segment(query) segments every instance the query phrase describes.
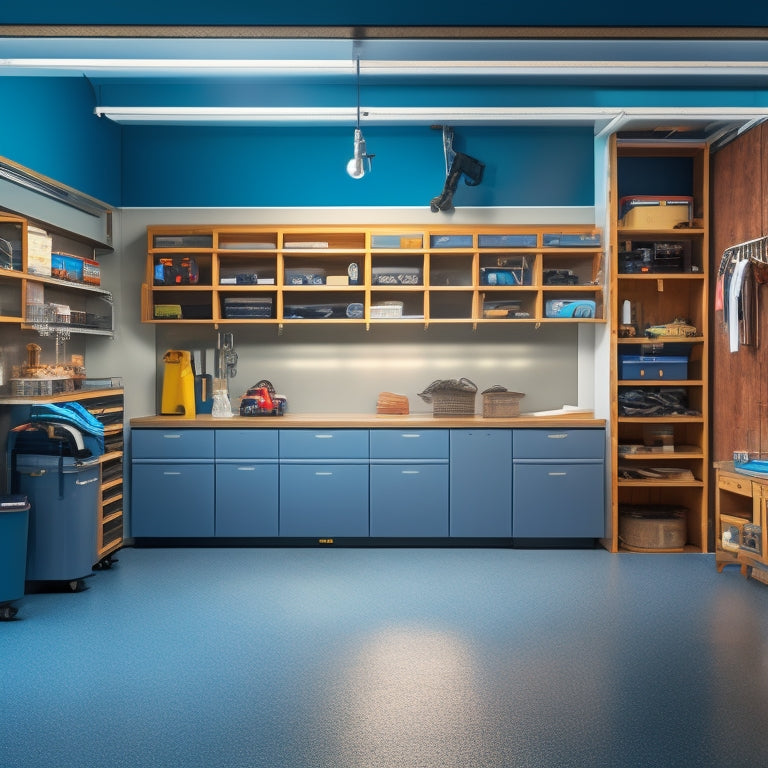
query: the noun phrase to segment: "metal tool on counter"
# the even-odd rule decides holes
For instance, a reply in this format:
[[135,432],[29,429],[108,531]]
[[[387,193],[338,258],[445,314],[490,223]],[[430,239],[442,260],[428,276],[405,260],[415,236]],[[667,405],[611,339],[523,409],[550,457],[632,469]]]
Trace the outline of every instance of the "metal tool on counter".
[[214,388],[212,409],[211,413],[213,417],[222,418],[233,417],[229,395],[229,379],[236,376],[237,370],[238,355],[234,348],[233,334],[220,332],[217,336],[216,363],[216,376],[213,384]]

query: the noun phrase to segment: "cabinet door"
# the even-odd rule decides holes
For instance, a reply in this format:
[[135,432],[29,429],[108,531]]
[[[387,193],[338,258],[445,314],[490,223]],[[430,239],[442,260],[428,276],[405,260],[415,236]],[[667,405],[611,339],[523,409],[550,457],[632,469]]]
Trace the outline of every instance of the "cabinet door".
[[290,464],[280,466],[280,493],[279,536],[312,537],[369,536],[368,510],[368,464]]
[[216,462],[216,491],[215,536],[220,537],[272,537],[278,535],[278,463],[235,462],[231,463]]
[[460,537],[510,537],[512,532],[512,432],[508,428],[487,430],[451,430],[450,441],[450,535]]
[[604,463],[558,463],[515,462],[513,480],[513,524],[512,533],[515,538],[598,538],[603,536],[605,527],[604,494]]
[[449,534],[448,515],[448,464],[384,464],[370,466],[370,520],[371,536],[394,537],[445,537]]
[[132,505],[131,532],[133,537],[208,537],[214,535],[214,468],[212,463],[165,463],[159,464],[134,462],[132,466]]

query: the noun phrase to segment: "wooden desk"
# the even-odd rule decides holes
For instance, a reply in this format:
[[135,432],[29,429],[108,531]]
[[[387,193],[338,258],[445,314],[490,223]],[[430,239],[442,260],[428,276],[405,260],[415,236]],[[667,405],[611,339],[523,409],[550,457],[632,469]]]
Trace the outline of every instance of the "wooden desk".
[[[758,478],[736,472],[732,462],[716,462],[715,547],[716,566],[719,573],[728,564],[739,565],[743,575],[768,583],[768,528],[766,524],[766,508],[768,504],[768,478]],[[742,548],[742,535],[746,524],[760,526],[757,536],[758,551]]]

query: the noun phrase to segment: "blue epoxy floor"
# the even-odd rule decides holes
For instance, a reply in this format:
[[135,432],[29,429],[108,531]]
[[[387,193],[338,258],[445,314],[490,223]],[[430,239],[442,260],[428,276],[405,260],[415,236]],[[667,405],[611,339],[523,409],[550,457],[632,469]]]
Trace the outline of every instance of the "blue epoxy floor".
[[743,767],[765,765],[768,744],[768,588],[729,569],[717,575],[712,555],[611,555],[601,550],[415,549],[266,549],[125,549],[112,570],[94,574],[85,593],[27,595],[20,604],[19,620],[0,626],[0,765],[9,768],[179,767],[188,768],[606,768]]

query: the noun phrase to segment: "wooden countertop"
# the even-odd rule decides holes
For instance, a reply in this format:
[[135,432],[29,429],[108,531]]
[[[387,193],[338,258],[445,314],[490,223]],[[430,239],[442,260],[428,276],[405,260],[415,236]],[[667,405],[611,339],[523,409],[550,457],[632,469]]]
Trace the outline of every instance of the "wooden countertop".
[[535,416],[523,414],[517,417],[503,418],[488,418],[480,416],[452,417],[435,417],[430,413],[403,415],[383,415],[372,413],[355,414],[351,413],[289,413],[279,417],[247,417],[215,418],[209,415],[199,415],[194,418],[156,415],[130,418],[131,427],[162,428],[386,428],[528,428],[532,427],[551,428],[568,428],[605,427],[605,419],[595,419],[593,414],[584,412],[554,416]]

